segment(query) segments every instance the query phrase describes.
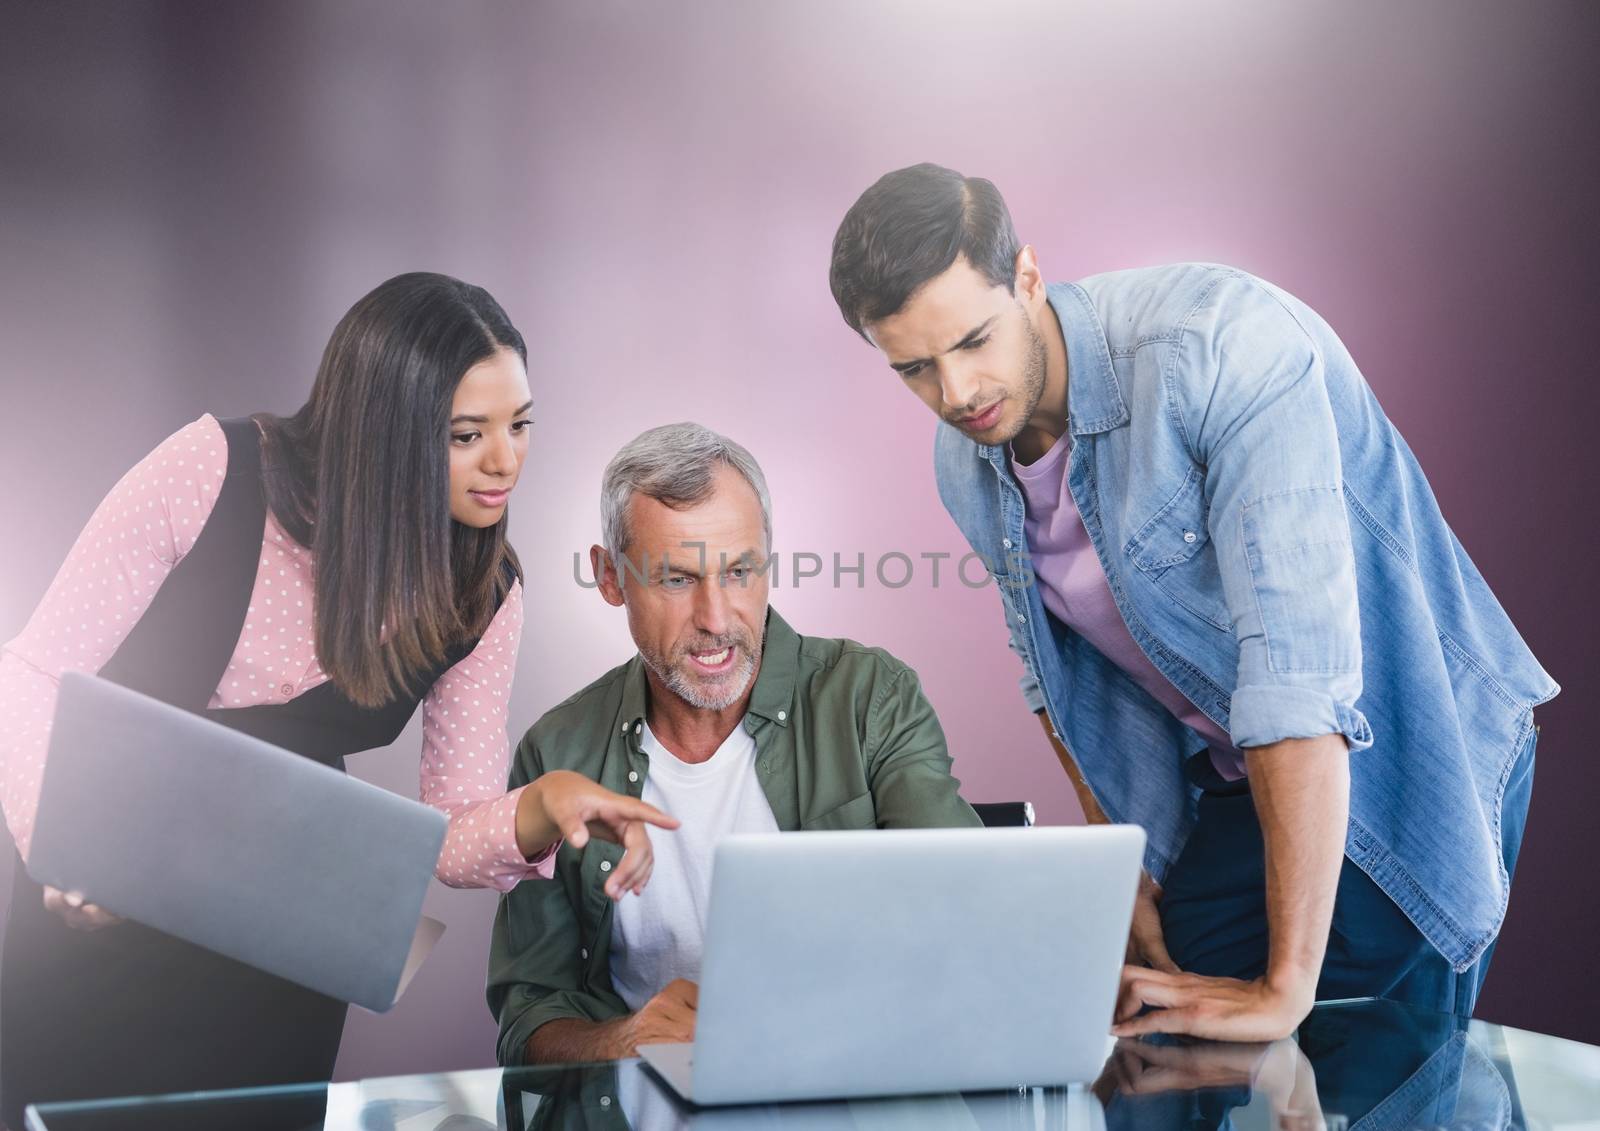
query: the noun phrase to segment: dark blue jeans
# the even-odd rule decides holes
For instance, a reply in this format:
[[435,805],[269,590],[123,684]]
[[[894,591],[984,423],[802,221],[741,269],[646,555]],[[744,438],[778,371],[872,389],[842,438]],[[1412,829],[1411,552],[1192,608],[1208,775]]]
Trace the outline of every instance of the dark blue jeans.
[[[1186,972],[1251,979],[1265,973],[1268,937],[1262,836],[1247,781],[1229,783],[1216,774],[1204,751],[1190,762],[1191,779],[1202,788],[1197,822],[1177,861],[1169,871],[1160,907],[1167,947],[1177,965]],[[1401,910],[1360,868],[1346,858],[1340,874],[1330,935],[1316,998],[1322,1000],[1358,997],[1380,997],[1465,1016],[1472,1013],[1493,953],[1493,943],[1470,969],[1458,974],[1417,930]],[[1537,735],[1533,732],[1511,771],[1503,801],[1502,844],[1506,872],[1513,875],[1528,812]]]

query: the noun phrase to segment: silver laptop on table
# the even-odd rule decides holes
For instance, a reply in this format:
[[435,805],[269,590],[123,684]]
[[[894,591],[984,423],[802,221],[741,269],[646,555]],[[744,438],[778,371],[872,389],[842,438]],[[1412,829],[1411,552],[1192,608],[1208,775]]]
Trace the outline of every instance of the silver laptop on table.
[[106,909],[338,999],[378,1011],[389,1009],[444,927],[419,915],[448,823],[437,811],[240,732],[99,678],[72,672],[62,678],[27,869],[37,882],[78,892]]
[[707,1105],[992,1089],[1091,1081],[1103,1065],[1146,837],[1135,825],[1080,828],[825,832],[730,837],[716,847],[694,1043],[640,1045],[639,1055],[687,1101]]

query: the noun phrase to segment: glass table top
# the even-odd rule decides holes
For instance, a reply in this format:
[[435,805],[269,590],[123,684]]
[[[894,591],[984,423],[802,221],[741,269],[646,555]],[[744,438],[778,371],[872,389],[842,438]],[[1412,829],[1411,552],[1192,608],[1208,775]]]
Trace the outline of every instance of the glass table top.
[[683,1104],[641,1062],[458,1072],[292,1087],[42,1105],[28,1110],[28,1131],[221,1128],[269,1131],[316,1128],[356,1131],[490,1131],[494,1129],[588,1129],[616,1131],[731,1131],[737,1127],[779,1131],[989,1131],[1166,1131],[1235,1128],[1245,1131],[1358,1131],[1409,1128],[1600,1130],[1600,1047],[1378,1001],[1320,1004],[1291,1039],[1267,1045],[1109,1040],[1106,1064],[1093,1085],[699,1110]]

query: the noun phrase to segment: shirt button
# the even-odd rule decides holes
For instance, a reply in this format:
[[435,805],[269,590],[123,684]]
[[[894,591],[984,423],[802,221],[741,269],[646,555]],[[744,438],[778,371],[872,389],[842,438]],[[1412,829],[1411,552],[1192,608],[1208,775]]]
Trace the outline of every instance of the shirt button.
[[286,697],[292,697],[294,690],[294,686],[289,683],[285,683],[280,686],[280,693]]
[[613,866],[610,861],[602,861],[600,865],[601,872],[609,872]]
[[640,735],[642,728],[642,724],[636,722],[633,727],[635,735]]
[[786,711],[780,709],[777,713],[777,718],[780,722],[785,721],[787,716]]
[[589,956],[589,951],[585,948],[580,949],[580,955],[582,959],[587,960]]
[[628,774],[628,781],[631,783],[637,783],[639,776],[636,771],[630,771]]
[[602,1096],[599,1101],[601,1108],[609,1108],[612,1102],[610,1096]]
[[1012,540],[1008,538],[1003,538],[1003,547],[1008,549],[1012,547]]
[[1017,616],[1017,621],[1020,623],[1026,623],[1026,618],[1024,614],[1018,613]]
[[621,724],[620,733],[626,733],[627,729],[627,724],[625,722]]
[[1183,539],[1185,543],[1194,543],[1198,536],[1192,531],[1185,531],[1183,534]]

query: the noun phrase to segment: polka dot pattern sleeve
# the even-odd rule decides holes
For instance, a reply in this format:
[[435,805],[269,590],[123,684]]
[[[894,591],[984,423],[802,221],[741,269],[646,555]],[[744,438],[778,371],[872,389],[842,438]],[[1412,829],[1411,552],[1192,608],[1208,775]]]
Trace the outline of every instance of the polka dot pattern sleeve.
[[420,800],[445,813],[451,821],[436,870],[437,879],[454,887],[490,887],[504,892],[530,877],[551,878],[554,868],[554,847],[530,863],[518,848],[515,835],[515,814],[522,789],[505,792],[511,753],[507,731],[508,700],[524,619],[522,585],[515,583],[474,650],[440,677],[425,698]]
[[171,570],[193,546],[209,516],[227,471],[227,445],[221,426],[207,414],[172,435],[122,477],[92,514],[23,631],[0,650],[0,808],[22,855],[27,858],[60,678],[65,671],[96,672],[109,660],[148,607]]

